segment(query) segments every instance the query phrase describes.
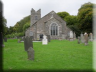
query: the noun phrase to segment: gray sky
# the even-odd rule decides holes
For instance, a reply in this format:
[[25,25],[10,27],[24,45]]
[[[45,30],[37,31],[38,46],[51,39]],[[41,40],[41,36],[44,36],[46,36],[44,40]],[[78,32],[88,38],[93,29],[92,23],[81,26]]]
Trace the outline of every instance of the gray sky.
[[78,11],[78,10],[81,6],[83,4],[89,2],[95,3],[96,5],[96,0],[1,0],[3,3],[3,15],[7,20],[7,25],[8,27],[13,26],[19,21],[25,17],[31,14],[30,13],[30,12],[32,8],[36,10],[37,11],[39,9],[41,9],[41,17],[42,17],[48,13],[53,10],[54,11],[57,13],[58,12],[66,11],[67,12],[71,15],[77,15]]

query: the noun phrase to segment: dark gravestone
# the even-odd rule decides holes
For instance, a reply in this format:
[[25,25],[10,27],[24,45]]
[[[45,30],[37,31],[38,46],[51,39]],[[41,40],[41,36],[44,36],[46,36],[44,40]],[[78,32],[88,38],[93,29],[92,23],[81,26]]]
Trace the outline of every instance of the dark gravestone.
[[33,48],[32,44],[33,45],[32,37],[28,37],[29,41],[28,40],[29,47],[32,47]]
[[78,37],[78,44],[80,44],[80,37]]
[[30,60],[34,60],[34,55],[33,44],[32,37],[27,37],[29,36],[25,37],[24,38],[24,43],[25,51],[27,51],[28,55],[28,59]]
[[7,42],[7,38],[5,36],[4,41],[5,42]]
[[30,37],[30,42],[33,49],[33,36]]
[[27,40],[28,42],[28,37],[25,36],[24,39],[24,47],[26,52],[28,49],[28,44]]
[[31,47],[29,47],[27,52],[28,54],[28,59],[30,60],[34,60],[34,49]]
[[33,48],[33,44],[32,37],[27,37],[29,36],[25,37],[24,38],[24,43],[25,51],[28,51],[28,48],[31,47]]
[[47,35],[48,42],[50,42],[50,35]]

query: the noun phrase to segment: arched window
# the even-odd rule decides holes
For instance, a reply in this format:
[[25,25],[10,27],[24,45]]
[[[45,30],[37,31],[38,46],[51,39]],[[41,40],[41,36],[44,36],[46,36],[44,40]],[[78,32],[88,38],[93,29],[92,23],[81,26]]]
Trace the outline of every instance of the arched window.
[[54,23],[51,25],[51,35],[58,35],[58,25]]

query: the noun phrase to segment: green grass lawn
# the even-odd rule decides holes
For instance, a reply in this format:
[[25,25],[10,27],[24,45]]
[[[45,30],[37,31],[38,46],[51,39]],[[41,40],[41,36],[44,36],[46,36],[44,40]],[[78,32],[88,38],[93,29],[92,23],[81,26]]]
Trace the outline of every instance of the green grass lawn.
[[28,58],[27,53],[24,49],[24,43],[19,43],[18,44],[17,39],[8,39],[8,41],[3,43],[5,44],[5,47],[3,49],[3,69],[6,70],[24,70],[22,69],[27,70],[25,69],[30,70],[28,69],[37,70],[37,69],[44,70],[42,69],[47,70],[67,70],[71,69],[76,70],[91,70],[92,68],[92,41],[91,43],[90,41],[88,46],[86,46],[83,44],[79,44],[78,45],[77,40],[73,41],[63,40],[62,41],[56,40],[50,40],[52,41],[47,44],[49,45],[42,45],[42,43],[40,42],[35,42],[34,41],[33,46],[35,53],[35,60],[33,61],[26,59]]

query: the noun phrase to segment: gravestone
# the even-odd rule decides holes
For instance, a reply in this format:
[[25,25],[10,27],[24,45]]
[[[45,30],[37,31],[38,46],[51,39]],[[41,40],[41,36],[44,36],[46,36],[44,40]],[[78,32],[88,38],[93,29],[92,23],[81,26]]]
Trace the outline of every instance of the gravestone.
[[34,53],[33,44],[32,37],[28,36],[25,36],[24,39],[24,47],[26,52],[27,50],[28,56],[29,61],[30,60],[34,60]]
[[34,60],[34,49],[31,47],[29,47],[27,52],[28,54],[28,59],[30,60]]
[[18,39],[18,43],[21,43],[20,39]]
[[48,36],[44,35],[42,40],[42,44],[45,45],[49,44],[48,43],[47,37]]
[[28,37],[26,35],[24,38],[24,47],[26,52],[28,49],[28,44],[27,40],[28,42]]
[[48,42],[50,42],[50,35],[47,35]]
[[73,33],[74,32],[70,31],[70,41],[73,41]]
[[81,32],[81,36],[80,34],[81,38],[81,42],[84,43],[84,36]]
[[84,41],[85,45],[88,45],[88,34],[86,33],[85,32],[84,37],[85,43]]
[[78,44],[80,44],[80,37],[78,35]]
[[28,51],[28,48],[31,47],[33,48],[33,42],[31,37],[25,36],[24,39],[24,45],[25,51]]
[[24,41],[24,37],[21,37],[20,41]]
[[93,34],[91,32],[89,35],[89,40],[92,41],[93,41]]
[[7,42],[7,38],[5,36],[4,41],[5,42]]
[[75,31],[73,35],[74,41],[76,38],[76,36]]

